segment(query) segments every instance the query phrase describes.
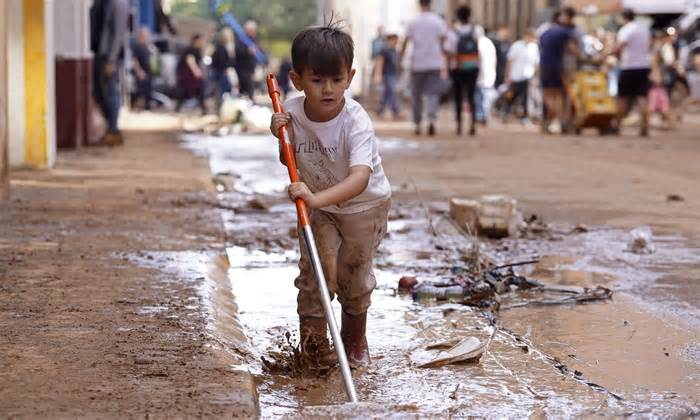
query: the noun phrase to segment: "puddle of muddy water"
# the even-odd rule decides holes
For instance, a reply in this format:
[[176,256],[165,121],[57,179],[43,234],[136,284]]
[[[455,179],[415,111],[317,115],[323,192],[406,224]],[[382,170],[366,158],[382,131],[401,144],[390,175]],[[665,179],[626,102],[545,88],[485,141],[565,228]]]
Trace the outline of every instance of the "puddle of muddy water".
[[[424,280],[444,276],[452,264],[463,264],[464,239],[448,232],[438,251],[419,203],[400,203],[400,215],[389,223],[389,237],[383,242],[377,261],[378,288],[373,295],[368,324],[368,339],[374,360],[371,369],[354,374],[361,400],[375,405],[362,412],[368,415],[389,412],[441,417],[468,415],[498,417],[592,415],[681,415],[693,412],[693,390],[700,390],[698,362],[690,362],[700,341],[697,330],[668,329],[668,323],[648,313],[673,314],[689,326],[700,319],[698,306],[679,309],[663,299],[663,273],[698,262],[698,251],[687,247],[679,237],[655,237],[656,254],[642,256],[626,252],[628,232],[604,228],[580,234],[562,235],[555,240],[533,239],[484,244],[501,263],[523,260],[533,256],[545,257],[538,266],[523,268],[523,272],[553,283],[586,286],[604,284],[616,291],[612,302],[577,306],[527,307],[505,311],[500,315],[502,325],[531,340],[536,347],[525,352],[505,334],[497,334],[480,363],[425,370],[416,367],[417,362],[433,356],[422,348],[436,341],[473,336],[485,341],[492,331],[485,318],[472,308],[459,305],[426,305],[414,303],[409,297],[397,296],[394,289],[400,275],[413,274]],[[234,138],[189,139],[189,147],[208,152],[213,171],[237,174],[236,192],[220,194],[223,201],[239,202],[251,194],[265,194],[277,202],[268,212],[228,213],[224,220],[231,242],[228,252],[232,265],[229,272],[240,314],[256,360],[274,350],[282,334],[297,331],[296,290],[292,284],[296,274],[297,242],[288,231],[294,224],[293,206],[284,203],[285,171],[277,162],[276,149],[270,136],[247,136]],[[345,396],[338,372],[325,379],[296,379],[263,373],[260,363],[253,363],[248,367],[260,377],[260,401],[263,417],[310,415],[343,415]],[[551,361],[554,356],[584,377],[623,395],[622,402],[560,372]],[[387,144],[389,154],[399,140],[393,140]],[[659,353],[654,345],[666,340]]]

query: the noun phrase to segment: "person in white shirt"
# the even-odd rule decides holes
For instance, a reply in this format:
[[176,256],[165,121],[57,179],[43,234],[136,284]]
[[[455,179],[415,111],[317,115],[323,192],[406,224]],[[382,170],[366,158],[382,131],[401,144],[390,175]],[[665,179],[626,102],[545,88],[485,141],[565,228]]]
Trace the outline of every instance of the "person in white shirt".
[[[355,73],[352,64],[354,55],[352,38],[332,23],[326,26],[305,29],[294,38],[292,45],[292,68],[290,77],[296,89],[304,92],[304,96],[288,99],[285,104],[286,113],[273,113],[270,130],[277,136],[280,128],[286,125],[289,129],[294,155],[302,181],[289,185],[288,192],[291,199],[301,198],[310,210],[309,216],[330,293],[337,294],[342,308],[341,336],[351,366],[367,365],[370,361],[365,331],[371,294],[376,285],[372,267],[377,248],[386,233],[391,191],[390,183],[384,173],[371,118],[359,103],[344,95]],[[322,357],[330,354],[323,308],[318,287],[305,245],[301,243],[300,272],[294,283],[298,289],[297,310],[300,320],[300,342],[304,352],[320,352]]]
[[[635,20],[635,13],[630,9],[625,9],[620,16],[622,26],[617,33],[617,44],[612,54],[620,55],[620,73],[618,81],[618,124],[627,114],[636,100],[641,117],[640,136],[648,136],[648,114],[647,97],[649,89],[649,76],[651,64],[651,33],[647,25]],[[618,126],[615,130],[620,131]]]
[[529,28],[524,34],[523,39],[519,40],[512,44],[508,52],[506,70],[505,81],[511,95],[505,106],[505,113],[509,115],[512,105],[517,101],[521,101],[523,109],[523,115],[522,120],[523,124],[528,124],[528,93],[530,80],[535,76],[539,62],[539,48],[537,44],[534,31]]
[[448,30],[445,21],[438,15],[431,11],[431,0],[419,0],[421,12],[418,17],[409,24],[401,50],[399,63],[402,63],[409,41],[414,45],[411,60],[412,99],[413,103],[413,118],[415,125],[415,132],[418,136],[421,132],[421,124],[423,109],[423,97],[427,97],[428,129],[428,135],[434,135],[440,96],[443,92],[447,76],[446,58],[444,53],[443,46]]
[[479,45],[479,40],[483,31],[480,27],[470,24],[471,10],[468,6],[461,6],[455,11],[458,21],[455,25],[453,30],[449,32],[445,45],[450,63],[454,97],[457,134],[461,136],[462,128],[463,96],[465,92],[471,115],[471,123],[469,132],[472,136],[476,134],[476,88],[481,66],[481,57]]
[[497,92],[495,88],[495,83],[497,75],[497,52],[494,44],[486,35],[482,28],[479,32],[478,46],[480,61],[480,69],[477,81],[476,108],[476,120],[482,123],[487,123],[491,113],[491,108],[493,103],[497,97]]

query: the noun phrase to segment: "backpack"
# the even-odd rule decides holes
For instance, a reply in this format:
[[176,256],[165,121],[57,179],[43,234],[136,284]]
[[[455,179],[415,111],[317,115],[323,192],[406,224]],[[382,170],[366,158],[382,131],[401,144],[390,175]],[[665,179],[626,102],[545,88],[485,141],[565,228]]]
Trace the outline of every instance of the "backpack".
[[457,68],[461,70],[477,70],[479,67],[479,60],[478,41],[475,35],[473,26],[470,31],[463,33],[457,32],[458,38],[456,52]]

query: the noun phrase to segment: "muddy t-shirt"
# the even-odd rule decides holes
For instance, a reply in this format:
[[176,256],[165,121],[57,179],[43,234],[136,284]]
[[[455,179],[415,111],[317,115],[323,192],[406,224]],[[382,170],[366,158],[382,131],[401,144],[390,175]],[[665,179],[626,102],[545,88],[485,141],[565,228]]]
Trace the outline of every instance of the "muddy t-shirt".
[[359,195],[343,203],[326,207],[321,210],[333,213],[348,214],[362,212],[381,204],[391,196],[390,184],[384,173],[378,150],[378,145],[370,117],[359,103],[346,96],[345,105],[337,117],[327,122],[312,122],[304,112],[304,96],[299,96],[285,101],[284,110],[291,113],[294,138],[295,156],[301,179],[313,192],[325,190],[339,183],[348,176],[350,167],[360,165],[368,166],[371,170],[370,180],[366,189]]

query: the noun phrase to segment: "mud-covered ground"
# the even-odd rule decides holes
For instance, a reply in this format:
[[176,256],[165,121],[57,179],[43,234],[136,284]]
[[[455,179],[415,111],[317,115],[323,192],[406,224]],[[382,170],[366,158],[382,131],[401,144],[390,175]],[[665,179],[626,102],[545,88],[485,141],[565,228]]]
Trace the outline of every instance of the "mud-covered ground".
[[[514,126],[487,129],[475,139],[446,135],[448,124],[435,139],[414,138],[407,123],[377,123],[384,164],[394,188],[394,209],[387,239],[383,243],[377,263],[378,286],[370,313],[368,335],[374,362],[369,370],[354,372],[363,405],[359,407],[340,406],[345,398],[338,372],[327,378],[294,378],[266,373],[257,359],[275,352],[285,332],[295,332],[296,239],[290,229],[294,223],[293,207],[284,198],[285,172],[276,161],[274,141],[270,136],[237,136],[233,138],[187,137],[189,147],[211,155],[212,170],[230,181],[234,191],[223,191],[219,200],[233,210],[225,215],[233,289],[251,345],[248,368],[258,376],[261,408],[264,417],[283,415],[359,415],[397,412],[422,415],[570,415],[605,414],[697,415],[700,390],[700,312],[698,308],[700,264],[700,193],[696,182],[700,169],[692,163],[700,146],[692,131],[700,125],[690,122],[677,132],[657,133],[650,138],[548,137]],[[453,196],[471,197],[503,192],[517,198],[525,214],[535,213],[551,225],[549,233],[526,238],[481,242],[484,252],[505,263],[536,257],[541,261],[518,272],[549,283],[585,286],[602,285],[614,289],[613,300],[588,304],[506,309],[509,303],[522,302],[522,295],[508,294],[498,315],[499,330],[479,364],[420,370],[416,365],[435,355],[424,347],[437,341],[473,336],[485,342],[494,332],[481,310],[461,305],[424,305],[396,292],[397,279],[406,273],[424,280],[442,278],[450,267],[459,264],[472,243],[446,222],[446,200]],[[650,255],[628,253],[629,230],[640,225],[652,226],[656,252]],[[429,219],[437,226],[439,237],[433,237]]]
[[[0,206],[0,418],[104,418],[143,417],[253,416],[258,408],[250,375],[232,370],[242,359],[235,347],[244,345],[242,333],[235,330],[234,310],[228,280],[220,209],[202,203],[215,199],[207,162],[178,146],[176,133],[128,132],[126,146],[112,149],[94,148],[61,153],[55,170],[11,172],[11,201]],[[228,325],[218,328],[217,321]]]

